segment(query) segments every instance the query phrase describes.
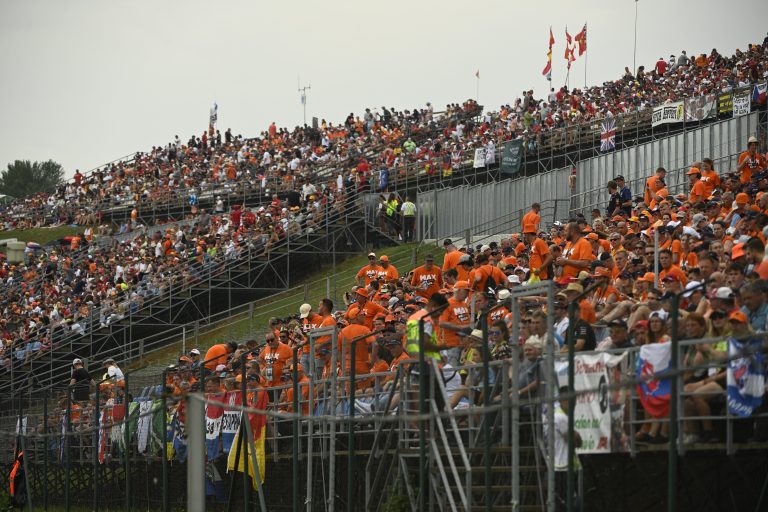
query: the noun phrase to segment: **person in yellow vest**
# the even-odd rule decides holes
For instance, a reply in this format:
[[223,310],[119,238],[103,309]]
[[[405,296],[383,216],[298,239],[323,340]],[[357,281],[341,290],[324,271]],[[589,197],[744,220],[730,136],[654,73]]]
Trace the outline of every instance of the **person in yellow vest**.
[[401,213],[403,220],[403,238],[406,243],[413,241],[414,237],[416,213],[416,205],[412,202],[410,197],[406,196],[405,201],[401,206]]

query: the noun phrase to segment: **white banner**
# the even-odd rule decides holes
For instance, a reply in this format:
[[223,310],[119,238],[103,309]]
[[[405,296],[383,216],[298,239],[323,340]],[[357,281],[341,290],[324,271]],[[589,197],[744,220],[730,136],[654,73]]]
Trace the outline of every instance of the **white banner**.
[[[624,391],[610,389],[613,384],[618,384],[621,377],[621,364],[627,355],[617,356],[605,353],[594,355],[576,355],[575,360],[575,390],[578,394],[574,414],[575,429],[582,439],[582,447],[578,449],[578,453],[606,453],[626,451],[628,444],[623,430],[624,402]],[[556,363],[559,387],[567,386],[567,378],[568,366],[567,362]]]
[[474,159],[474,163],[473,168],[480,168],[485,167],[485,148],[479,148],[475,150]]
[[652,128],[663,124],[682,122],[684,118],[683,115],[684,106],[682,101],[680,102],[670,103],[655,107],[652,114]]
[[701,121],[712,117],[716,117],[717,113],[718,97],[714,94],[696,97],[686,100],[685,105],[685,115],[686,121]]
[[751,101],[750,92],[747,90],[738,92],[733,95],[733,117],[736,117],[744,115],[749,114],[751,109]]

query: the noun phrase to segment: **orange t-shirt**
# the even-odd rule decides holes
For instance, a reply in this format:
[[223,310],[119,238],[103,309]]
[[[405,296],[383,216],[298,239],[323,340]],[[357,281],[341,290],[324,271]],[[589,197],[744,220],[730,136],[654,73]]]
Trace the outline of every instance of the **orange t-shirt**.
[[506,279],[505,275],[498,267],[492,266],[489,264],[485,264],[473,270],[469,273],[469,284],[473,291],[479,292],[483,293],[486,289],[486,284],[488,281],[489,277],[492,277],[497,286],[504,283]]
[[227,357],[228,353],[226,344],[216,344],[209,348],[205,355],[204,359],[206,368],[211,371],[215,371],[216,366],[220,364],[227,364]]
[[702,171],[701,180],[704,184],[705,188],[705,198],[707,198],[712,195],[712,194],[715,189],[720,187],[720,179],[718,174],[714,170],[706,171]]
[[389,312],[384,307],[370,300],[369,299],[362,308],[356,304],[351,305],[349,309],[358,308],[358,314],[364,316],[364,325],[370,330],[373,328],[373,320],[376,316],[381,314],[385,315]]
[[463,253],[457,250],[452,251],[447,253],[444,257],[442,268],[443,273],[450,269],[458,267],[458,262],[461,257]]
[[443,286],[442,271],[437,267],[433,265],[431,269],[427,270],[424,265],[414,269],[410,285],[417,287],[416,294],[428,299],[433,294],[439,291]]
[[539,214],[538,214],[532,210],[525,214],[522,220],[522,227],[523,231],[527,231],[527,228],[533,228],[538,233],[541,218]]
[[687,278],[685,274],[680,267],[676,266],[677,265],[673,265],[667,270],[661,270],[659,273],[659,283],[668,275],[676,275],[684,287],[687,283]]
[[[285,365],[292,360],[292,351],[285,343],[279,342],[277,348],[273,350],[269,345],[265,346],[259,354],[258,359],[263,369],[262,373],[265,379],[265,383],[267,387],[272,387],[282,385],[281,378]],[[271,372],[271,381],[270,377]]]
[[391,264],[389,264],[387,268],[380,267],[381,270],[377,273],[377,277],[381,277],[386,281],[396,281],[399,277],[398,269]]
[[597,322],[596,312],[594,307],[587,299],[583,299],[579,304],[580,308],[580,315],[581,319],[590,324],[593,324]]
[[365,286],[366,286],[378,276],[380,272],[383,272],[384,270],[381,266],[377,265],[369,265],[371,264],[363,266],[356,275],[356,279],[364,278],[364,282]]
[[[764,156],[760,153],[756,153],[752,163],[749,164],[741,170],[740,182],[743,184],[750,183],[753,173],[759,172],[766,168],[768,165]],[[737,167],[741,166],[743,162],[751,157],[749,151],[745,151],[740,154]]]
[[529,260],[529,266],[531,270],[541,269],[539,276],[541,280],[545,280],[549,278],[548,273],[546,268],[542,268],[542,263],[550,253],[547,243],[537,237],[531,245]]
[[[590,262],[594,260],[591,244],[586,239],[582,237],[574,244],[568,242],[563,252],[563,257],[567,259],[585,261]],[[563,268],[563,277],[577,277],[579,272],[584,269],[571,265],[565,265]]]
[[[465,302],[450,298],[448,300],[449,306],[443,312],[440,317],[440,322],[446,322],[454,324],[469,325],[470,319],[470,306]],[[448,347],[455,347],[461,345],[461,339],[455,330],[442,328],[441,331],[443,340]]]
[[706,193],[706,187],[703,181],[699,180],[693,185],[689,196],[689,200],[692,204],[703,201],[708,196]]
[[646,180],[646,188],[644,194],[644,204],[649,205],[652,199],[649,191],[647,190],[649,189],[655,193],[662,189],[665,186],[659,180],[657,175],[654,175]]
[[338,348],[339,358],[343,352],[346,356],[346,369],[348,373],[353,358],[354,360],[357,375],[367,374],[370,370],[368,346],[373,342],[373,337],[369,336],[365,338],[358,340],[355,345],[355,351],[352,355],[352,340],[359,337],[370,333],[371,331],[368,327],[358,324],[350,324],[342,329],[338,338]]
[[[317,338],[315,343],[316,351],[322,348],[332,348],[329,346],[323,346],[326,344],[331,342],[331,335],[323,336]],[[322,318],[318,328],[324,328],[333,326],[336,327],[336,319],[331,315]]]

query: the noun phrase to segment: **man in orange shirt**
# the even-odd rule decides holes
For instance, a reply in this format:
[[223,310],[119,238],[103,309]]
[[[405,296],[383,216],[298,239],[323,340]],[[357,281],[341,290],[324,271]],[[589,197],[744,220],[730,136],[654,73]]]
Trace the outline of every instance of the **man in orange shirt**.
[[689,201],[692,205],[703,201],[708,196],[705,196],[706,190],[705,184],[701,180],[701,173],[700,169],[696,167],[692,167],[687,173],[691,187],[689,198]]
[[447,270],[458,267],[458,262],[463,254],[457,250],[451,239],[446,239],[443,244],[444,249],[446,252],[443,262],[442,271],[444,274]]
[[310,370],[310,364],[309,360],[310,352],[310,348],[309,339],[310,331],[319,327],[323,321],[323,317],[313,312],[310,304],[305,303],[299,308],[300,320],[302,327],[302,331],[306,338],[306,343],[301,350],[300,356],[301,364],[308,370]]
[[646,180],[644,195],[644,204],[649,205],[652,199],[650,192],[657,192],[666,186],[665,182],[666,168],[660,167],[656,170],[656,174],[652,176]]
[[204,362],[205,368],[210,372],[214,372],[216,367],[220,364],[226,364],[228,356],[236,350],[238,345],[234,342],[227,342],[229,343],[216,344],[209,348],[205,355]]
[[374,302],[369,300],[365,289],[359,288],[356,292],[356,303],[350,307],[347,313],[347,317],[349,318],[353,310],[358,309],[358,316],[362,317],[361,321],[370,331],[373,327],[373,319],[380,314],[386,316],[387,312],[385,308]]
[[[489,287],[495,291],[496,287],[506,282],[506,275],[496,266],[490,264],[488,255],[483,254],[479,254],[476,259],[478,267],[471,271],[469,275],[469,285],[474,292],[485,293]],[[493,281],[493,285],[489,284],[489,279]]]
[[[265,382],[265,386],[270,388],[282,385],[281,379],[284,367],[292,360],[292,350],[285,344],[281,342],[273,333],[270,332],[265,335],[266,342],[265,346],[259,354],[258,359],[262,369],[262,375]],[[271,393],[271,400],[278,398]]]
[[548,267],[552,262],[552,256],[545,241],[537,236],[536,232],[529,227],[527,231],[525,229],[523,234],[530,247],[529,256],[529,267],[532,273],[538,276],[541,280],[545,280],[549,279]]
[[387,255],[382,255],[380,258],[380,267],[381,269],[378,273],[377,277],[382,278],[385,282],[395,281],[399,278],[399,274],[397,269],[394,265],[390,264],[389,259]]
[[[296,368],[298,380],[299,394],[299,402],[302,415],[309,415],[309,387],[310,379],[305,375],[303,366],[300,363]],[[293,412],[293,405],[294,389],[292,385],[284,390],[280,408],[282,411]],[[293,366],[291,365],[282,376],[282,385],[292,384],[293,372]]]
[[410,284],[414,289],[416,294],[424,298],[429,299],[433,294],[438,292],[443,286],[442,271],[434,265],[434,258],[432,254],[425,255],[425,264],[414,269]]
[[750,182],[753,174],[764,170],[768,165],[764,156],[758,152],[758,141],[756,137],[752,136],[748,138],[748,150],[740,154],[738,161],[737,169],[740,173],[740,183],[745,184]]
[[685,274],[680,267],[674,265],[672,252],[668,249],[661,249],[658,254],[660,270],[659,275],[659,283],[667,276],[672,275],[676,276],[684,288],[688,281]]
[[368,255],[369,263],[361,268],[357,273],[356,278],[360,286],[366,286],[378,276],[381,271],[383,271],[382,267],[377,264],[376,253],[369,253]]
[[468,297],[470,289],[470,284],[466,281],[458,281],[454,287],[454,296],[448,299],[448,306],[439,317],[439,324],[444,344],[448,347],[447,352],[447,357],[449,362],[452,366],[457,367],[460,360],[462,341],[458,333],[469,326],[470,322],[470,308],[466,301]]
[[[344,369],[347,376],[350,372],[351,364],[355,364],[356,375],[359,376],[369,373],[370,365],[369,347],[374,340],[372,336],[365,336],[371,333],[371,329],[364,325],[365,318],[358,309],[354,308],[348,312],[348,316],[350,323],[340,331],[338,341],[338,348],[339,358],[345,361]],[[352,348],[352,342],[355,338],[359,340],[355,342],[354,354]],[[357,387],[361,385],[361,382],[356,382]]]
[[[318,307],[318,314],[322,319],[318,327],[318,328],[323,329],[330,327],[336,327],[336,320],[331,314],[333,310],[333,302],[327,298],[322,298]],[[316,352],[322,349],[328,349],[330,348],[329,344],[332,340],[330,335],[318,337],[315,343]],[[318,357],[316,353],[316,358]]]
[[524,233],[527,229],[532,229],[536,232],[539,232],[541,218],[540,215],[540,203],[533,203],[530,211],[523,216],[522,223],[522,229]]
[[555,265],[562,266],[562,277],[569,277],[576,278],[581,270],[589,270],[591,263],[594,259],[592,248],[590,243],[582,237],[582,234],[576,222],[570,222],[566,229],[566,238],[567,242],[562,256],[555,261]]

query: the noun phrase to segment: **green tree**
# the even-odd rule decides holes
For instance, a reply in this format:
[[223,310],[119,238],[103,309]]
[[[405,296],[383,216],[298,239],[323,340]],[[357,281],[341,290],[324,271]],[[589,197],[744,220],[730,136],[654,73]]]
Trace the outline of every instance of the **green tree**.
[[61,165],[51,160],[43,162],[32,162],[28,160],[17,160],[7,165],[7,170],[0,172],[0,193],[19,198],[24,197],[40,192],[51,192],[63,182],[64,172]]

